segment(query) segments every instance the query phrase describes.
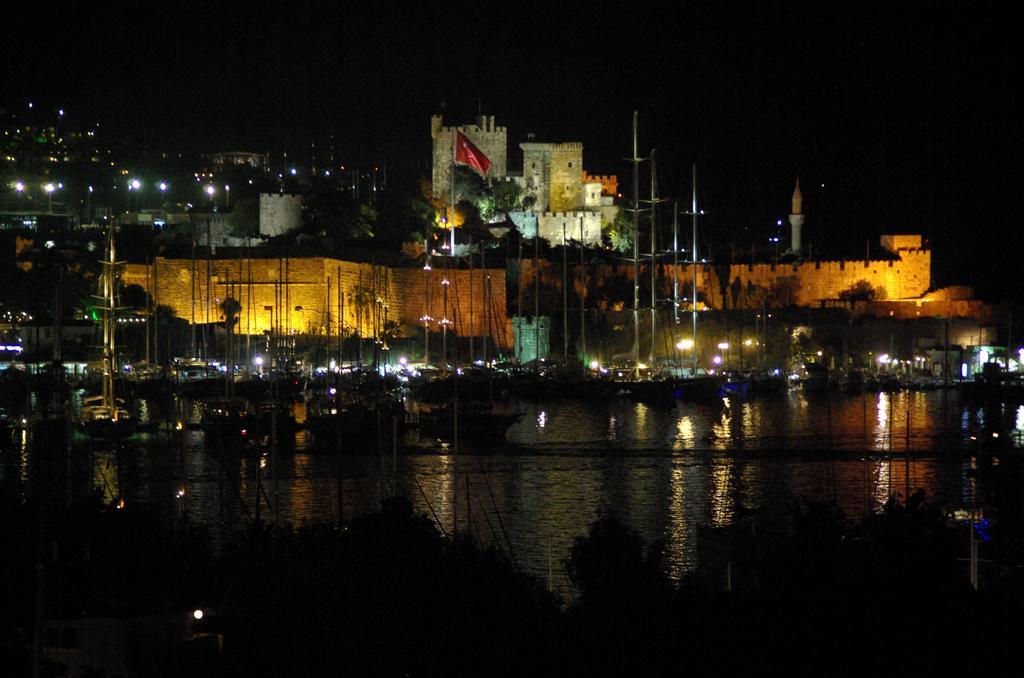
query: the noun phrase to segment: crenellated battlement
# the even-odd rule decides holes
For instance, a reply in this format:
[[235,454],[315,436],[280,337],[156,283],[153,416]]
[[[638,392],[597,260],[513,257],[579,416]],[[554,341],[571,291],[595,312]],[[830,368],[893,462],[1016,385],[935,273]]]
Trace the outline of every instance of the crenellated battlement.
[[581,181],[584,183],[599,183],[601,186],[601,191],[602,195],[614,197],[618,196],[618,177],[615,175],[589,175],[585,170],[581,174]]

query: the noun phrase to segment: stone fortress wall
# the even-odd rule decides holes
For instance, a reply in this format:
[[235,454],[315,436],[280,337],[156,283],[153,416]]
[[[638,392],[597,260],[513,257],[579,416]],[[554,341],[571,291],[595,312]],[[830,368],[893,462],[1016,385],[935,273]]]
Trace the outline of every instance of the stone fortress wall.
[[[840,299],[840,295],[864,281],[875,291],[875,303],[914,300],[939,302],[925,296],[931,285],[931,250],[921,246],[921,236],[882,236],[882,244],[896,248],[893,259],[828,261],[817,261],[781,264],[698,264],[698,300],[711,309],[759,308],[763,302],[769,306],[788,306],[819,307]],[[632,264],[587,266],[588,288],[595,291],[614,278],[621,277],[632,284],[633,273]],[[561,288],[561,267],[542,260],[539,264],[541,280],[544,285]],[[671,264],[659,265],[659,298],[671,297],[673,273]],[[677,269],[681,299],[690,296],[693,274],[691,265],[680,263]],[[534,274],[532,260],[523,259],[522,278],[531,281]],[[579,280],[580,271],[571,262],[569,280]],[[641,270],[642,282],[649,278],[649,269],[643,264]]]
[[[446,317],[442,282],[447,274],[448,284],[447,316],[455,332],[462,336],[489,336],[500,346],[510,347],[511,327],[506,311],[505,270],[499,269],[451,270],[389,267],[322,257],[283,259],[211,259],[208,286],[206,259],[196,259],[194,279],[191,260],[157,257],[153,264],[126,264],[121,273],[122,284],[138,284],[147,290],[156,304],[170,306],[177,317],[199,323],[218,322],[223,320],[222,302],[228,297],[237,299],[241,305],[239,328],[242,333],[260,334],[277,327],[279,332],[327,334],[329,320],[331,334],[359,332],[364,337],[379,336],[386,321],[396,321],[406,335],[422,330],[424,317],[429,317],[432,332],[441,330],[440,321]],[[489,310],[484,312],[485,279],[490,283]],[[344,296],[340,323],[338,287],[339,278]]]
[[[910,247],[900,244],[892,253],[896,255],[895,259],[866,260],[812,261],[793,264],[777,264],[731,265],[728,284],[735,289],[737,285],[743,289],[753,286],[778,290],[783,285],[791,287],[794,304],[802,306],[816,305],[821,301],[838,298],[863,280],[873,288],[876,300],[893,300],[917,298],[925,294],[931,286],[931,250],[921,247],[920,236],[915,236],[917,247]],[[894,236],[882,236],[883,245]]]
[[602,216],[600,212],[583,210],[563,212],[546,212],[537,214],[538,229],[540,237],[545,239],[553,246],[561,245],[564,237],[567,243],[578,243],[580,239],[581,219],[583,227],[583,242],[589,246],[600,246],[601,239]]

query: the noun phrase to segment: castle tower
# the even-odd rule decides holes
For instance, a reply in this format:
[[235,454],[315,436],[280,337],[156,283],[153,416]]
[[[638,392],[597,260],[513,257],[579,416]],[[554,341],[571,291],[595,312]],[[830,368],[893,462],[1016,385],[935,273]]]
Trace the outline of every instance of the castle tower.
[[432,188],[434,197],[446,197],[450,194],[453,139],[456,131],[460,132],[472,142],[491,162],[487,177],[504,178],[507,174],[507,128],[496,125],[494,116],[480,116],[473,125],[446,126],[442,116],[434,114],[431,118],[432,157]]
[[788,219],[791,226],[791,246],[790,251],[798,256],[801,251],[801,234],[804,217],[802,207],[803,198],[799,182],[799,177],[797,177],[795,188],[792,196],[791,209]]
[[519,144],[523,154],[523,174],[526,192],[536,198],[535,210],[541,212],[564,212],[574,210],[583,206],[584,201],[582,173],[583,155],[583,144],[577,142],[557,143],[547,143],[527,142]]

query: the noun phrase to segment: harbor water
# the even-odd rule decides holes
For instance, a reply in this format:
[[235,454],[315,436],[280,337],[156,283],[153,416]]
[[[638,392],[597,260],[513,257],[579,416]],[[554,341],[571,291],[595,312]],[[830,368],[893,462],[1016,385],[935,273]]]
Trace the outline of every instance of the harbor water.
[[[394,434],[390,420],[381,423],[379,437],[359,455],[316,444],[303,429],[273,454],[265,444],[225,453],[206,443],[197,427],[141,434],[118,445],[78,440],[71,448],[67,466],[75,487],[96,489],[108,502],[146,502],[168,517],[186,516],[206,525],[215,541],[255,519],[295,524],[338,521],[378,509],[382,497],[400,495],[433,518],[448,535],[457,529],[511,554],[519,565],[561,591],[567,586],[562,564],[573,542],[600,516],[615,516],[649,542],[662,541],[670,574],[678,580],[698,565],[698,529],[727,527],[742,519],[783,522],[799,500],[834,500],[851,519],[881,508],[888,497],[923,490],[929,499],[950,507],[969,506],[977,499],[976,450],[995,441],[1003,448],[1019,446],[1024,427],[1024,406],[987,409],[962,407],[956,392],[931,391],[861,394],[792,391],[723,403],[722,407],[680,403],[666,410],[617,398],[598,403],[570,399],[548,402],[512,402],[502,406],[523,416],[507,431],[508,446],[480,450],[422,438],[414,432]],[[2,454],[0,481],[7,486],[31,482],[31,448],[23,431]],[[199,421],[191,403],[184,403],[186,418]],[[143,403],[140,418],[158,416]]]

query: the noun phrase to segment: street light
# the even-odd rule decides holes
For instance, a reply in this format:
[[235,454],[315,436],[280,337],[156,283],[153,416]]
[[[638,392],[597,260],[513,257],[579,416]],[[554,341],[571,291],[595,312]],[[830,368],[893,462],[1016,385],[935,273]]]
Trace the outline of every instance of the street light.
[[230,185],[225,185],[224,190],[225,188],[225,192],[226,208],[230,208]]
[[728,369],[729,350],[730,346],[728,342],[720,342],[717,346],[719,350],[725,352],[726,360],[726,366]]
[[53,183],[46,183],[43,188],[47,195],[48,199],[48,213],[52,213],[52,194],[56,188]]
[[690,338],[685,338],[676,343],[676,348],[681,351],[693,349],[694,345],[694,340]]
[[127,185],[126,204],[126,211],[131,212],[131,195],[132,191],[138,191],[141,187],[141,182],[137,179],[130,179]]

